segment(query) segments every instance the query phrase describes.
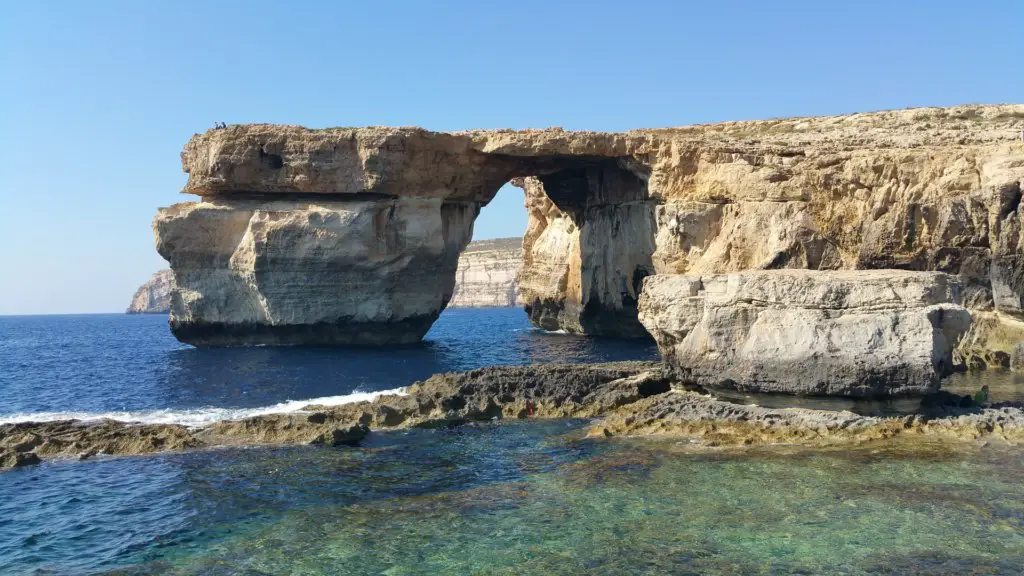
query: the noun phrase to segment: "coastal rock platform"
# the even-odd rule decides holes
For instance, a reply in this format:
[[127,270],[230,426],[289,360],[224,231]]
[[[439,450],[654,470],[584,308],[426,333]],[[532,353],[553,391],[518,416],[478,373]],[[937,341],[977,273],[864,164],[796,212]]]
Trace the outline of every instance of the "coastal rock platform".
[[262,415],[240,420],[222,421],[199,429],[171,424],[141,424],[110,421],[84,421],[28,422],[0,425],[0,469],[23,466],[54,458],[89,458],[106,455],[135,455],[239,445],[310,444],[332,446],[355,446],[372,430],[382,431],[413,427],[449,427],[476,421],[541,418],[592,418],[591,436],[647,436],[685,439],[696,446],[712,447],[788,443],[812,446],[879,441],[899,436],[965,441],[992,439],[1015,443],[1024,441],[1024,403],[1002,403],[987,407],[972,406],[968,398],[949,394],[925,398],[916,414],[904,416],[864,416],[845,411],[761,407],[727,402],[699,392],[680,389],[658,362],[623,362],[602,364],[505,366],[436,375],[408,387],[405,394],[382,395],[373,400],[337,406],[305,406],[300,412]]

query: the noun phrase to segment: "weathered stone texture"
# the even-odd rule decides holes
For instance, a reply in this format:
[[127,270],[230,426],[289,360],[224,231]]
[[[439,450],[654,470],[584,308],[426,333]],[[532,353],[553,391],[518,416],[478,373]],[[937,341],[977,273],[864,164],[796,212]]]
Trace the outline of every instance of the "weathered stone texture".
[[[352,202],[347,210],[381,214],[407,202],[433,202],[463,217],[430,216],[424,225],[435,228],[439,220],[447,249],[459,252],[476,211],[510,180],[524,187],[529,218],[520,283],[523,300],[535,325],[583,333],[630,336],[644,335],[635,313],[640,283],[646,274],[708,274],[764,269],[880,269],[935,270],[961,276],[967,307],[1022,319],[1021,184],[1024,179],[1024,145],[1016,139],[1024,117],[1024,105],[916,109],[830,117],[741,122],[619,133],[567,132],[560,129],[434,133],[414,128],[350,128],[321,130],[269,125],[232,126],[193,137],[181,156],[189,178],[185,190],[225,208],[248,212],[248,202],[293,202],[293,212],[319,202]],[[286,341],[411,341],[423,327],[402,328],[411,314],[429,325],[451,295],[444,282],[428,282],[421,296],[403,310],[368,315],[377,337],[318,337],[312,335],[354,322],[346,308],[315,304],[290,318],[306,331]],[[422,250],[384,216],[380,218],[373,242],[386,247],[381,254],[398,276],[381,276],[373,291],[386,294],[416,279],[426,257],[437,262],[440,275],[455,270],[436,249]],[[176,257],[177,244],[165,245],[174,270],[206,270],[179,278],[178,290],[191,293],[192,301],[231,283],[213,276],[235,275],[235,263],[211,255],[228,247],[219,241],[209,256]],[[200,332],[222,320],[198,307],[178,309],[173,298],[171,314]],[[294,300],[318,302],[324,273],[316,264],[309,267],[311,294]],[[255,247],[253,253],[292,250],[283,235]],[[335,287],[358,284],[365,268],[378,262],[369,257],[350,279],[336,279]],[[264,308],[259,289],[236,292],[256,309]],[[171,208],[159,215],[157,224],[184,217],[183,209]],[[307,285],[285,267],[280,284]],[[279,269],[262,268],[266,282]],[[272,315],[259,326],[276,326]],[[384,326],[399,326],[386,338]],[[203,226],[187,225],[201,237]]]
[[196,345],[284,344],[382,344],[415,342],[421,339],[451,297],[458,254],[469,241],[476,209],[463,204],[447,204],[438,199],[418,198],[348,202],[324,199],[305,201],[215,197],[196,203],[179,204],[161,211],[154,224],[160,253],[174,269],[175,287],[171,301],[170,325],[177,338]]
[[1024,371],[1024,341],[1016,342],[1013,349],[1010,366],[1014,371]]
[[[470,242],[459,257],[453,294],[447,307],[511,307],[519,304],[516,277],[522,266],[521,238],[503,238]],[[169,268],[157,272],[137,290],[126,313],[160,313],[167,314],[170,310],[170,297],[174,276]]]
[[655,338],[664,359],[680,382],[708,388],[726,388],[744,392],[869,397],[929,393],[938,389],[940,379],[953,370],[953,348],[971,324],[970,314],[961,306],[961,285],[956,277],[944,274],[890,270],[870,271],[835,271],[777,270],[701,276],[661,275],[646,278],[640,303],[640,319]]
[[126,312],[132,314],[167,313],[170,308],[170,298],[173,281],[173,274],[170,269],[156,271],[148,281],[138,288]]
[[459,257],[452,298],[448,304],[449,307],[507,307],[516,306],[519,302],[516,278],[522,266],[522,238],[503,238],[471,242]]

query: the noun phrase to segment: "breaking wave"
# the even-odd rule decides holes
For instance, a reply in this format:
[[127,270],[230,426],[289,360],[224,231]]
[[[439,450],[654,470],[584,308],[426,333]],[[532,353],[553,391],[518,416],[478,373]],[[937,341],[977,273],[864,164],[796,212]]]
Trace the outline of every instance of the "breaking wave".
[[405,388],[368,392],[358,391],[344,395],[321,397],[304,400],[290,400],[269,406],[256,408],[221,408],[209,407],[190,409],[159,409],[132,411],[86,412],[65,411],[57,412],[18,413],[0,416],[0,424],[7,424],[23,422],[43,422],[73,419],[85,421],[108,419],[125,422],[133,422],[149,424],[176,424],[191,427],[202,427],[219,421],[240,419],[263,415],[299,412],[308,405],[319,405],[334,406],[363,401],[370,401],[379,396],[390,394],[405,394]]

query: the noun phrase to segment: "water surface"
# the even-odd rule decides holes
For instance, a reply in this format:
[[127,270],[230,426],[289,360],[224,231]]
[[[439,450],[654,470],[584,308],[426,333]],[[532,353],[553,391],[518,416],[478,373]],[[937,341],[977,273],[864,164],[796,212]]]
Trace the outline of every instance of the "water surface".
[[[0,574],[783,574],[1021,574],[1024,563],[1024,450],[1018,447],[885,444],[863,449],[811,450],[784,446],[754,450],[697,452],[684,441],[586,440],[583,421],[530,421],[372,434],[359,448],[291,447],[235,448],[150,456],[49,462],[0,474]],[[77,414],[142,414],[151,419],[214,419],[313,398],[352,399],[355,392],[393,389],[438,372],[496,364],[654,358],[650,343],[582,339],[531,330],[522,311],[496,309],[446,311],[422,345],[389,350],[294,348],[198,350],[176,343],[160,316],[0,317],[0,421]],[[1021,387],[1010,373],[993,371],[965,376],[949,385],[968,391],[989,383],[998,399],[1021,398]]]

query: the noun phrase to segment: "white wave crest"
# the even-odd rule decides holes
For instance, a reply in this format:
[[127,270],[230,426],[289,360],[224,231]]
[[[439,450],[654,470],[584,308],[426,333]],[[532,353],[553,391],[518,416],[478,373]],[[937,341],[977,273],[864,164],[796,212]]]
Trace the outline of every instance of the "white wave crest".
[[222,408],[208,407],[192,409],[158,409],[134,411],[90,412],[78,412],[74,411],[22,413],[0,415],[0,424],[6,424],[24,422],[43,422],[73,419],[87,421],[110,419],[118,421],[151,424],[176,424],[192,427],[203,427],[219,421],[240,419],[263,415],[299,412],[308,405],[334,406],[364,401],[371,401],[379,396],[391,394],[405,395],[405,388],[368,392],[358,391],[345,395],[322,397],[305,400],[290,400],[270,406],[255,408]]

